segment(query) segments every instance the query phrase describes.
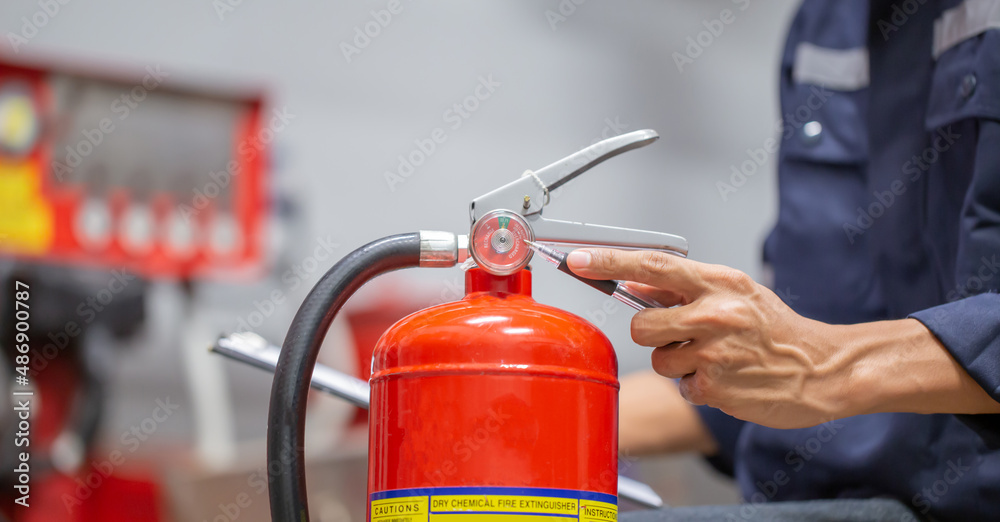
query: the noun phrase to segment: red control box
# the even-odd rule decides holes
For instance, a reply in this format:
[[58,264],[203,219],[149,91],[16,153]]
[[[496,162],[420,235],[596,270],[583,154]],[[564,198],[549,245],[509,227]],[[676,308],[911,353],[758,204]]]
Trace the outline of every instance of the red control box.
[[252,91],[192,88],[177,85],[170,70],[148,65],[132,74],[114,75],[76,72],[64,68],[0,61],[0,256],[128,270],[149,277],[203,278],[240,278],[261,272],[267,208],[266,174],[269,144],[286,123],[278,111],[264,115],[262,96]]

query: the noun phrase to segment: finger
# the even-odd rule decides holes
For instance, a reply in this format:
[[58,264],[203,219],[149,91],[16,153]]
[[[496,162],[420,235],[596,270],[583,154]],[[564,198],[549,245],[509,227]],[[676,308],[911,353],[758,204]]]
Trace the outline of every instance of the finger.
[[686,299],[680,294],[676,292],[655,287],[650,285],[630,281],[623,284],[634,293],[649,298],[666,307],[670,307],[674,306],[687,304]]
[[631,251],[587,248],[575,250],[568,255],[567,264],[575,274],[594,279],[615,279],[638,282],[680,294],[689,301],[701,294],[706,286],[703,277],[699,274],[700,264],[680,257],[655,251]]
[[667,345],[671,343],[695,340],[708,334],[703,325],[691,321],[692,314],[688,308],[693,304],[681,307],[673,308],[652,308],[643,310],[635,314],[631,321],[631,334],[634,341],[641,346],[656,347]]
[[677,379],[697,371],[697,360],[694,351],[698,349],[692,343],[688,342],[659,347],[655,348],[651,354],[651,365],[656,373],[668,378]]
[[688,402],[694,405],[712,405],[716,402],[710,396],[709,392],[710,380],[704,372],[697,371],[682,377],[678,383],[678,389],[682,397]]

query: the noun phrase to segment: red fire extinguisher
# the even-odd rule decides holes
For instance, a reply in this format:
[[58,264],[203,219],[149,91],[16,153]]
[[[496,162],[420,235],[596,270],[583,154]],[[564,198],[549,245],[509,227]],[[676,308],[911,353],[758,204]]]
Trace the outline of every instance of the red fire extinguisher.
[[466,271],[466,298],[424,310],[403,319],[384,334],[373,355],[369,474],[370,520],[427,520],[427,514],[462,513],[556,514],[576,516],[581,509],[595,508],[596,520],[607,520],[616,511],[617,459],[617,361],[611,343],[595,326],[567,312],[535,302],[531,297],[531,272],[524,269],[509,275],[493,275],[479,268]]
[[427,231],[386,237],[359,248],[332,267],[311,291],[294,318],[278,359],[269,410],[268,461],[282,460],[290,447],[295,455],[286,474],[277,477],[269,489],[273,521],[308,521],[303,454],[305,400],[321,342],[337,311],[363,283],[386,271],[411,267],[446,267],[467,262],[465,298],[426,309],[400,320],[383,335],[374,350],[371,377],[368,484],[368,521],[377,522],[539,521],[539,517],[606,522],[617,521],[617,362],[612,345],[598,328],[573,314],[535,302],[531,297],[530,242],[655,249],[686,256],[688,243],[681,237],[662,233],[546,219],[540,213],[550,198],[550,192],[607,158],[656,141],[655,131],[637,131],[603,141],[471,201],[472,230],[468,236]]

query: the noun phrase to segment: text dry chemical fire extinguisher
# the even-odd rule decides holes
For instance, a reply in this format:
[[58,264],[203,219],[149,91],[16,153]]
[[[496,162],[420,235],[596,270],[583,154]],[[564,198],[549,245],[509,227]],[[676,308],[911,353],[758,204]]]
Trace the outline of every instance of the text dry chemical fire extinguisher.
[[617,362],[611,343],[595,326],[570,313],[535,302],[531,297],[530,250],[524,241],[660,250],[686,256],[688,243],[681,237],[662,233],[546,219],[541,216],[551,192],[606,159],[657,140],[657,133],[645,129],[605,140],[473,200],[470,207],[472,226],[469,236],[427,231],[385,237],[357,249],[333,266],[310,292],[294,318],[277,361],[269,411],[268,460],[277,459],[288,446],[297,450],[287,473],[276,478],[269,491],[273,521],[308,521],[303,453],[306,398],[321,343],[337,311],[359,287],[379,274],[406,267],[453,267],[470,255],[475,266],[466,271],[466,296],[462,300],[422,310],[399,321],[384,334],[374,350],[371,377],[368,485],[368,520],[378,522],[454,521],[549,517],[605,522],[617,520]]

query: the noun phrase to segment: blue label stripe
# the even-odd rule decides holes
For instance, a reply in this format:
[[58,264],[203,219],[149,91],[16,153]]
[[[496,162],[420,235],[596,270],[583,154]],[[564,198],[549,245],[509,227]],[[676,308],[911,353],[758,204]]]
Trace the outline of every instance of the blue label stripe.
[[603,493],[578,490],[543,488],[502,487],[433,487],[429,488],[401,489],[376,492],[369,495],[369,501],[416,496],[461,495],[497,495],[532,496],[599,501],[618,506],[617,496]]

